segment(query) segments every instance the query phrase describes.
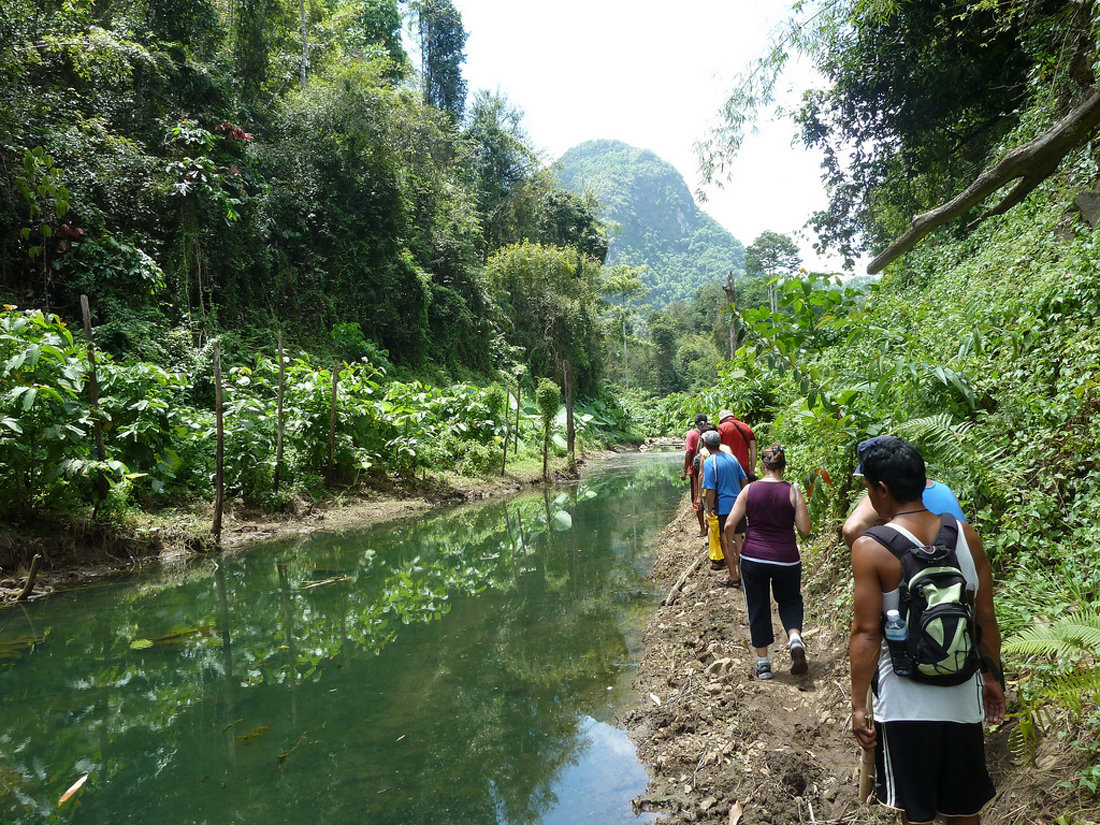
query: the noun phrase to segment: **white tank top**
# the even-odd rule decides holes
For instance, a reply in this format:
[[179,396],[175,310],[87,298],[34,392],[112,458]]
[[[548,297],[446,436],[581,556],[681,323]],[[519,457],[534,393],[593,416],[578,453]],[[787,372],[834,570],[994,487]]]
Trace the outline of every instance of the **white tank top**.
[[[974,678],[957,686],[942,686],[923,684],[909,678],[898,677],[893,671],[886,641],[883,637],[878,666],[878,695],[873,698],[872,712],[876,721],[942,721],[968,723],[981,722],[984,718],[984,705],[982,695],[982,678],[980,672],[975,674]],[[978,586],[976,566],[960,523],[956,549],[961,571],[976,595]],[[895,589],[883,595],[882,612],[898,608],[899,590]],[[888,526],[915,543],[922,544],[905,528],[890,524]]]

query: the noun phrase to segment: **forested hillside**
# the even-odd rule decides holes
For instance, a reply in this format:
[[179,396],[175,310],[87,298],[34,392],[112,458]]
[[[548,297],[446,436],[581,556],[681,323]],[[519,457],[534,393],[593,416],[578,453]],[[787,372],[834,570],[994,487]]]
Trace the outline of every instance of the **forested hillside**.
[[[88,294],[103,348],[160,362],[179,357],[178,345],[198,346],[219,335],[230,354],[270,344],[275,326],[294,344],[327,345],[334,324],[357,324],[369,352],[382,351],[398,366],[463,377],[488,376],[515,359],[494,358],[509,342],[485,269],[495,251],[516,242],[567,248],[602,263],[606,246],[589,204],[555,185],[538,163],[509,102],[482,92],[468,98],[461,72],[466,34],[449,0],[426,0],[401,11],[395,0],[302,6],[273,2],[241,6],[204,0],[141,0],[113,3],[39,3],[11,0],[0,23],[0,289],[5,303],[57,312],[67,320],[79,320],[78,295]],[[417,35],[423,62],[414,68],[400,42],[406,21]],[[581,368],[580,381],[591,390],[599,380]]]
[[592,140],[569,149],[554,167],[564,186],[577,194],[593,193],[603,209],[599,216],[611,225],[608,263],[645,267],[640,277],[649,291],[647,299],[656,308],[664,308],[670,301],[691,301],[700,287],[709,283],[725,282],[729,272],[740,278],[744,271],[744,246],[696,204],[679,171],[652,152],[612,140]]
[[[223,480],[228,497],[278,507],[295,495],[318,495],[370,475],[414,477],[418,470],[504,471],[506,452],[565,452],[565,428],[554,419],[564,394],[576,400],[575,431],[590,443],[627,436],[628,423],[604,383],[607,314],[606,237],[592,201],[562,188],[536,156],[515,107],[501,96],[468,89],[462,75],[467,33],[451,0],[241,4],[216,0],[122,0],[110,3],[9,0],[0,16],[0,365],[0,517],[12,524],[212,499]],[[227,467],[215,472],[214,455],[221,452],[223,390]],[[416,65],[402,46],[406,26],[418,48]],[[554,405],[544,425],[536,399]]]

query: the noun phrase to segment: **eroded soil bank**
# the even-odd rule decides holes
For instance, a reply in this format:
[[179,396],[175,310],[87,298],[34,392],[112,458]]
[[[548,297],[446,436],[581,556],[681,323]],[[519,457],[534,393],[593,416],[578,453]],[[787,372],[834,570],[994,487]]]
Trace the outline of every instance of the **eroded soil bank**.
[[[324,501],[293,500],[281,512],[266,512],[231,501],[224,511],[220,544],[210,532],[214,508],[207,504],[126,525],[101,524],[88,520],[62,525],[41,524],[19,529],[0,527],[0,606],[13,604],[24,591],[35,555],[39,556],[30,598],[39,598],[58,590],[79,587],[100,578],[162,564],[170,564],[195,555],[216,552],[232,552],[278,538],[360,525],[365,526],[423,512],[438,506],[512,495],[542,480],[538,473],[509,473],[504,477],[478,479],[455,476],[445,479],[376,479]],[[556,481],[577,477],[562,467],[553,474]],[[578,468],[600,456],[594,454],[577,461]]]
[[[641,703],[623,718],[652,779],[644,797],[635,800],[635,809],[662,813],[666,823],[715,823],[748,825],[802,823],[896,823],[897,817],[883,807],[862,805],[858,799],[859,751],[849,730],[847,575],[823,559],[828,550],[804,550],[805,641],[811,669],[802,677],[791,676],[785,646],[772,646],[773,681],[755,680],[755,655],[749,646],[743,592],[717,584],[726,574],[701,563],[690,575],[674,603],[660,606],[647,622],[642,660],[635,683]],[[1084,823],[1093,818],[1057,820],[1089,803],[1060,783],[1077,773],[1079,752],[1054,735],[1041,742],[1036,767],[1017,767],[1008,751],[1009,734],[1016,722],[1011,719],[987,734],[988,756],[999,796],[983,820],[984,825],[1052,825],[1056,822]],[[697,524],[685,498],[676,519],[660,535],[652,578],[666,592],[705,552],[704,539],[696,538]],[[773,606],[773,622],[778,638],[784,634]],[[1010,682],[1009,711],[1019,708]]]

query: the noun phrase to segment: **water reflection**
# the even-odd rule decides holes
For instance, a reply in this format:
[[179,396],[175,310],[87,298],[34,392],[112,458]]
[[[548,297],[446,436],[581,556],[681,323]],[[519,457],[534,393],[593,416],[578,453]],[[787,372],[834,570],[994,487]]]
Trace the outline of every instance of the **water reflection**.
[[[626,739],[613,725],[615,709],[629,688],[643,617],[655,598],[640,578],[649,567],[652,542],[679,499],[676,456],[625,459],[594,472],[578,485],[420,520],[272,545],[241,557],[205,561],[143,581],[60,596],[0,615],[0,649],[16,651],[0,664],[0,808],[4,823],[64,819],[184,823],[245,821],[381,823],[464,823],[635,822],[628,803],[646,784]],[[90,779],[72,801],[56,806],[64,790],[86,772]]]

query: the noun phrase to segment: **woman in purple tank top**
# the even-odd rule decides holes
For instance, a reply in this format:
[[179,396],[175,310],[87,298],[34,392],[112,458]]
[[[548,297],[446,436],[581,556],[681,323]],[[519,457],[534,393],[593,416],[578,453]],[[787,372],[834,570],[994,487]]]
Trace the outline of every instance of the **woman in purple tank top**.
[[770,590],[774,595],[781,621],[787,633],[792,675],[803,675],[808,669],[801,633],[804,611],[801,589],[801,563],[794,528],[805,536],[810,532],[811,523],[805,499],[798,487],[783,480],[786,462],[781,445],[775,444],[764,449],[761,455],[762,478],[742,489],[726,522],[727,531],[743,517],[747,517],[748,525],[740,555],[742,579],[750,630],[750,640],[757,656],[757,677],[765,680],[773,678],[767,647],[775,641],[771,618]]

